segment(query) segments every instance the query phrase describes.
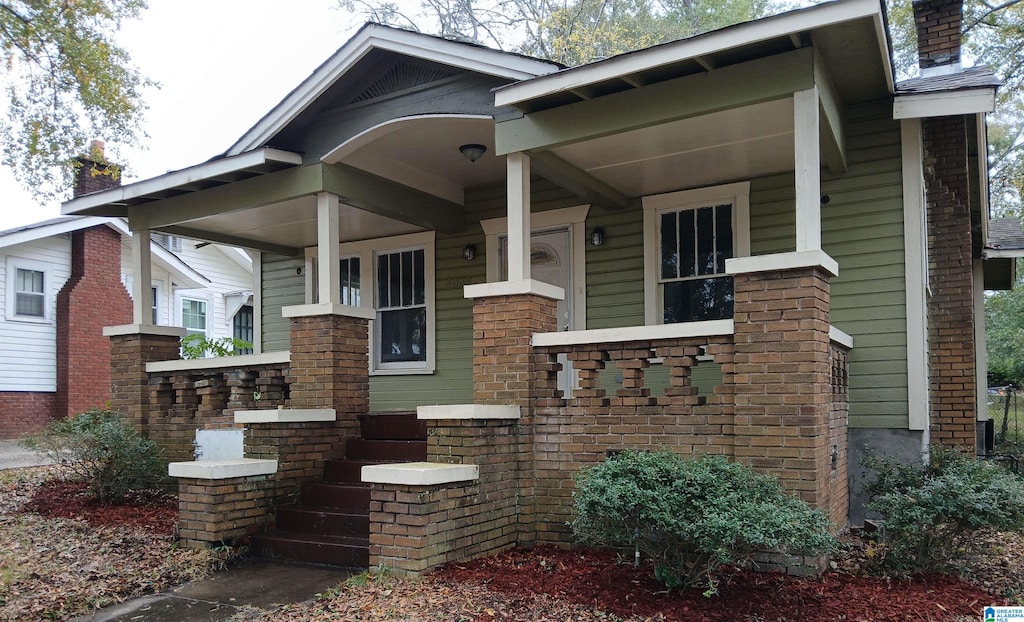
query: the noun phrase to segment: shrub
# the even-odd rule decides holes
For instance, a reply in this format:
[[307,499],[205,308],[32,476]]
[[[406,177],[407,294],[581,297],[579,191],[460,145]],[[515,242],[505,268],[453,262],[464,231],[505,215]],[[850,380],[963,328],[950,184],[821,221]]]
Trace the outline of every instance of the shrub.
[[747,563],[756,552],[767,551],[816,555],[833,550],[837,543],[829,533],[827,517],[786,494],[774,478],[755,473],[745,466],[719,457],[703,456],[690,460],[672,453],[627,451],[577,473],[574,495],[576,518],[571,524],[575,537],[583,544],[616,547],[632,547],[654,560],[656,578],[669,587],[708,586],[710,594],[715,592],[715,575],[721,565]]
[[253,344],[248,341],[231,337],[212,338],[200,333],[193,333],[181,337],[182,359],[198,359],[206,357],[208,354],[213,357],[236,356],[240,351],[253,348]]
[[877,560],[888,571],[906,572],[946,571],[966,559],[970,553],[976,553],[983,539],[978,537],[984,532],[1007,531],[1024,532],[1024,480],[1003,468],[950,449],[932,448],[929,458],[918,463],[905,465],[875,457],[865,459],[865,465],[876,471],[877,477],[867,488],[872,498],[867,506],[884,517],[880,533]]
[[88,482],[90,494],[103,504],[121,500],[130,490],[149,487],[162,475],[165,467],[155,442],[142,437],[114,411],[94,409],[84,413],[53,422],[40,434],[26,440],[26,446],[68,468],[76,476]]

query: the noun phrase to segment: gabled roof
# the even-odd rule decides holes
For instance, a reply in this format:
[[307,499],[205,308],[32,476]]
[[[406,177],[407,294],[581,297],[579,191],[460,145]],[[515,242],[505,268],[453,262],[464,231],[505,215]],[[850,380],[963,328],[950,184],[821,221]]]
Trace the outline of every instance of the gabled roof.
[[985,250],[986,257],[1024,257],[1024,231],[1019,218],[1014,217],[992,218],[988,225],[989,235]]
[[800,34],[863,20],[871,20],[877,44],[876,58],[883,59],[886,85],[890,93],[894,90],[892,63],[886,30],[884,9],[879,0],[836,0],[734,25],[682,39],[619,55],[495,89],[496,106],[513,106],[527,112],[565,103],[565,98],[577,93],[582,93],[581,99],[602,94],[616,82],[625,82],[635,87],[658,79],[666,72],[675,75],[674,69],[688,62],[694,65],[694,71],[708,71],[716,65],[704,61],[708,56],[726,55],[730,63],[745,59],[774,53],[803,46]]
[[[105,225],[126,237],[133,237],[125,220],[116,218],[67,216],[42,221],[0,232],[0,249],[12,247],[17,245],[93,227]],[[186,287],[203,287],[210,284],[210,280],[175,255],[158,244],[151,242],[151,251],[157,263],[166,269]]]
[[386,50],[454,67],[513,80],[522,80],[550,73],[563,67],[557,63],[492,49],[478,44],[452,40],[368,22],[356,34],[228,149],[225,155],[232,156],[263,146],[373,49]]

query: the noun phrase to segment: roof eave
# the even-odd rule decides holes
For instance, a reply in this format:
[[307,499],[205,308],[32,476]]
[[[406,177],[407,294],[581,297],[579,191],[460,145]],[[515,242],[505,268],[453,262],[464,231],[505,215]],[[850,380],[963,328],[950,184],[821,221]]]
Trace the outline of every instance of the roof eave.
[[893,119],[927,118],[932,117],[992,113],[995,109],[996,87],[983,87],[979,88],[921,93],[895,95],[893,105]]

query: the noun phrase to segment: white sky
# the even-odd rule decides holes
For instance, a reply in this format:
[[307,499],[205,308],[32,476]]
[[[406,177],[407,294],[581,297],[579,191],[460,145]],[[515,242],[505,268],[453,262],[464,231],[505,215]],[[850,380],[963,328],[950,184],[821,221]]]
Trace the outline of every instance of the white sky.
[[[120,159],[129,166],[123,182],[130,183],[203,162],[225,150],[346,41],[363,24],[361,19],[334,8],[336,0],[149,0],[150,7],[139,20],[126,23],[117,37],[142,73],[162,86],[145,93],[149,107],[142,125],[148,136],[139,148],[120,145]],[[11,172],[5,167],[0,173],[0,230],[59,216],[59,203],[41,205],[15,181]]]

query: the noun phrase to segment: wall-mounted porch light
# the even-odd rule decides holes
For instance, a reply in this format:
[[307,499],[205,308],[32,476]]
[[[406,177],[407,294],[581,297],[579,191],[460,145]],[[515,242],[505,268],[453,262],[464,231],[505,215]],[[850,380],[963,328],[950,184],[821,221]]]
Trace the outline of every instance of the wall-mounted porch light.
[[590,241],[593,246],[599,246],[603,245],[605,237],[605,233],[602,227],[595,227],[591,234]]
[[463,249],[463,258],[468,261],[470,261],[474,259],[476,251],[476,246],[473,244],[467,244]]
[[465,144],[459,147],[459,149],[463,156],[472,163],[475,162],[483,156],[487,149],[485,145],[479,144]]

